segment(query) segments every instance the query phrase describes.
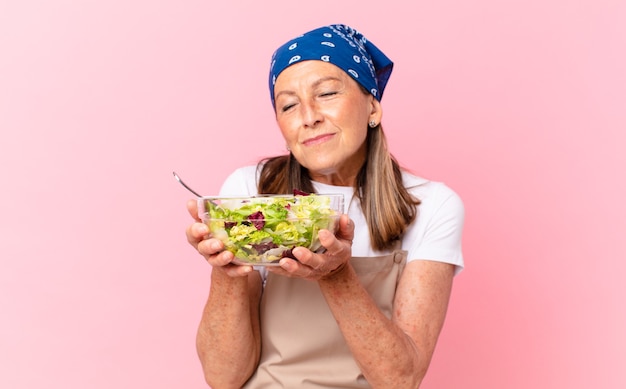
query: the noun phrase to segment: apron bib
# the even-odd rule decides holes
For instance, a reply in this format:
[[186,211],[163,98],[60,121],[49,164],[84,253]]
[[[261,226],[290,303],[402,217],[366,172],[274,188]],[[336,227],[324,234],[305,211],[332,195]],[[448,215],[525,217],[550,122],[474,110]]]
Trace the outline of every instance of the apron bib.
[[[353,358],[351,353],[321,292],[317,282],[280,276],[269,273],[261,301],[261,330],[262,346],[260,363],[255,373],[243,387],[247,389],[274,389],[281,388],[294,389],[325,388],[370,388]],[[397,250],[391,254],[377,257],[352,257],[351,262],[361,282],[384,315],[391,318],[395,293],[400,276],[406,264],[407,251]]]

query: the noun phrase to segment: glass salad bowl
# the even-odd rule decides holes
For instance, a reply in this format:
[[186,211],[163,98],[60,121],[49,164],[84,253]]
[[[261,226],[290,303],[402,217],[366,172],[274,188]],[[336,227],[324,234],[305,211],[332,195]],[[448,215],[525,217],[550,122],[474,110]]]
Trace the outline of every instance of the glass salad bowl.
[[224,243],[225,249],[231,251],[235,258],[233,263],[244,265],[278,266],[279,260],[284,257],[293,258],[291,251],[294,247],[305,247],[312,251],[323,249],[318,239],[318,232],[322,229],[337,231],[339,216],[344,212],[344,199],[342,194],[299,194],[295,195],[261,195],[249,197],[230,197],[204,196],[198,198],[198,212],[201,219],[209,228],[211,237],[219,239]]

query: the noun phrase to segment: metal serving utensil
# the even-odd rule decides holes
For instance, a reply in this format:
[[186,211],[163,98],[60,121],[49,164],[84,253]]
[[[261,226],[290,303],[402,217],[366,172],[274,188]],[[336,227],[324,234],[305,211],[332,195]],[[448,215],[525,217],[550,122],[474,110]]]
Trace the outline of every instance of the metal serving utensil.
[[185,188],[193,194],[198,197],[203,197],[203,196],[199,194],[182,181],[180,177],[174,172],[173,173],[173,174],[176,180]]

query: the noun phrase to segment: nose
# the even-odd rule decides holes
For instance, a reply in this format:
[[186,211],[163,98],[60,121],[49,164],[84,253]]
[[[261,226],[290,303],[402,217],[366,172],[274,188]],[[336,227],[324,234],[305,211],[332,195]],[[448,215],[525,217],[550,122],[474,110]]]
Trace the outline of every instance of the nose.
[[304,127],[313,128],[323,121],[323,116],[315,103],[316,102],[307,102],[300,105],[301,111],[302,123]]

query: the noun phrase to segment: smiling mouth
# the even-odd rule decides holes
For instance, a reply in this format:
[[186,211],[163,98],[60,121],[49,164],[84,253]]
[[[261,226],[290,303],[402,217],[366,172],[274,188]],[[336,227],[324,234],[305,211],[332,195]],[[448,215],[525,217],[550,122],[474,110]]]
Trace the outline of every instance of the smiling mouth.
[[305,146],[311,146],[323,143],[331,139],[335,134],[331,133],[326,133],[328,134],[323,134],[312,138],[306,139],[306,140],[302,142]]

